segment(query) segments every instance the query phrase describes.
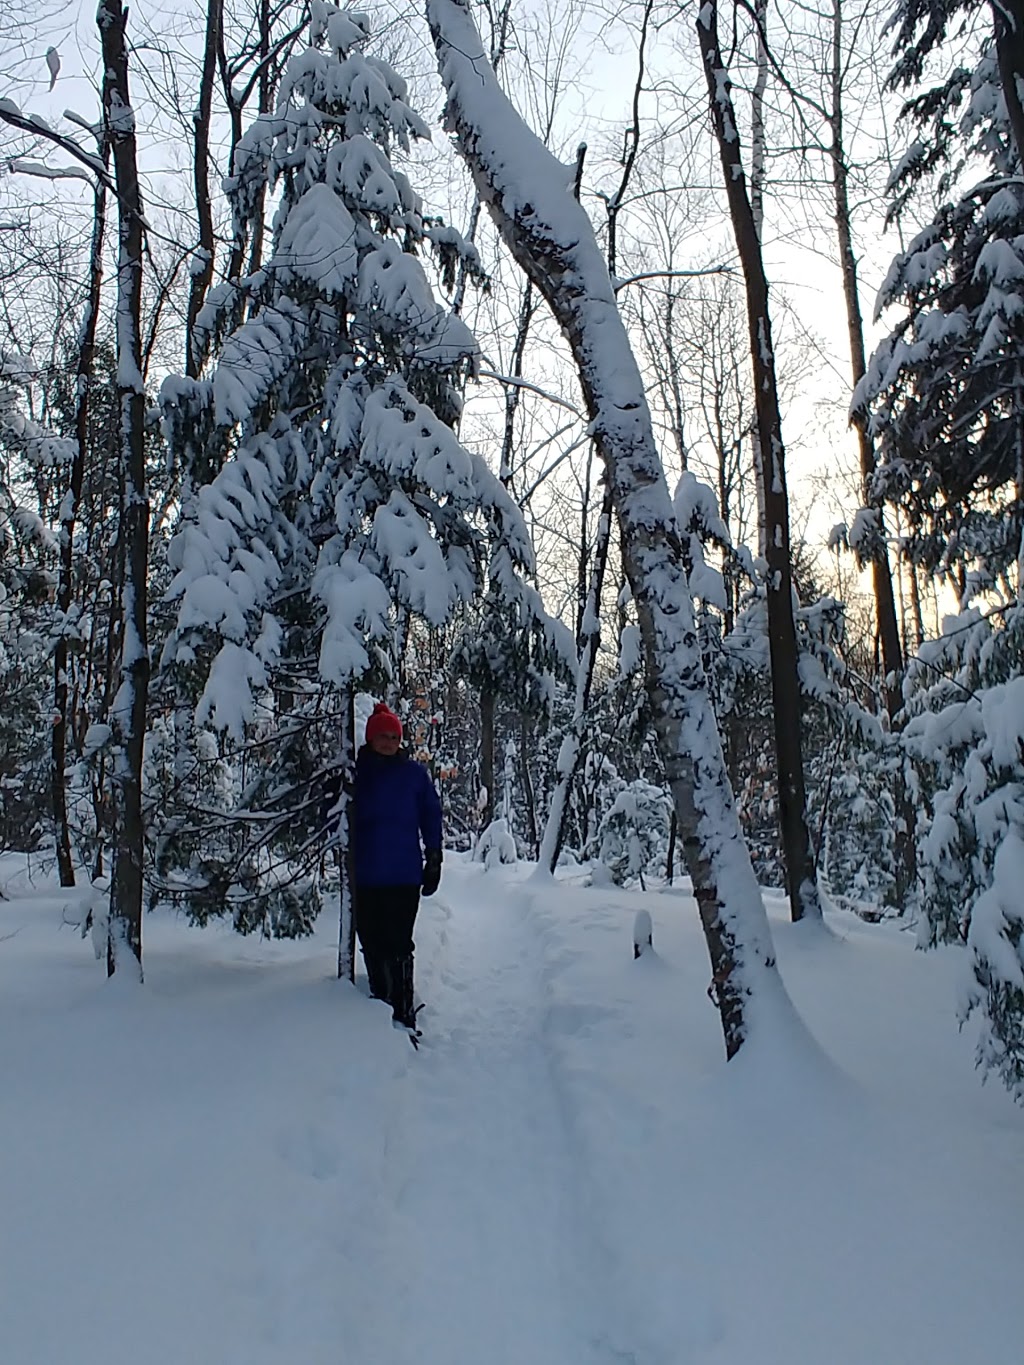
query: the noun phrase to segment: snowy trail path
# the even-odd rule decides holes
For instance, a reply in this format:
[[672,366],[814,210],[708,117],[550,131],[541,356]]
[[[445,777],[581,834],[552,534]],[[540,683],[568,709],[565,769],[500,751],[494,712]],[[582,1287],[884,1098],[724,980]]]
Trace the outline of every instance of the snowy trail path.
[[362,1202],[361,1225],[352,1226],[351,1263],[360,1265],[359,1322],[350,1338],[353,1359],[396,1365],[416,1360],[454,1365],[629,1365],[635,1358],[603,1330],[609,1286],[594,1282],[595,1243],[556,1084],[552,1078],[543,1026],[546,1006],[535,944],[516,893],[499,897],[473,871],[423,909],[417,935],[419,991],[428,1004],[422,1015],[425,1041],[417,1054],[396,1034],[408,1054],[381,1146],[375,1195]]
[[[424,904],[416,936],[425,1038],[418,1054],[390,1024],[388,1009],[333,978],[335,922],[326,914],[313,939],[289,944],[240,939],[225,924],[198,934],[169,912],[146,919],[147,985],[111,982],[65,919],[69,896],[19,873],[0,916],[0,1365],[353,1365],[934,1365],[1018,1360],[1024,1116],[996,1086],[980,1087],[953,1011],[959,956],[917,954],[901,929],[835,917],[836,933],[813,933],[773,916],[780,961],[800,1011],[837,1066],[792,1039],[725,1068],[716,1013],[706,999],[707,958],[691,898],[531,879],[529,866],[486,872],[453,856],[438,896]],[[633,961],[631,931],[637,909],[653,914],[655,951]]]

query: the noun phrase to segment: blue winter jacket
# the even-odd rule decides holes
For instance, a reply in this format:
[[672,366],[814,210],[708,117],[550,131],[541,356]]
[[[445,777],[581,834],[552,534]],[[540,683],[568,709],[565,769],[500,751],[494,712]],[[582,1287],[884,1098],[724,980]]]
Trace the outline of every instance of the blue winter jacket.
[[427,850],[442,850],[442,822],[440,801],[427,770],[402,752],[391,758],[379,755],[364,745],[357,754],[354,796],[354,856],[356,884],[366,886],[421,885],[423,866],[421,844]]

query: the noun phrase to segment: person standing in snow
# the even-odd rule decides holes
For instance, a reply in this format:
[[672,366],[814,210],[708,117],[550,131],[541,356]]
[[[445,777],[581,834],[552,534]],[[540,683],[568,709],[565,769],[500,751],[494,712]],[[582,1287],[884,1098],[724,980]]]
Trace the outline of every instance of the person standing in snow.
[[439,885],[442,860],[442,821],[440,800],[427,771],[401,747],[403,730],[399,718],[384,703],[378,703],[366,724],[365,743],[357,753],[352,826],[356,930],[365,961],[371,995],[391,1003],[395,1022],[414,1030],[416,1010],[413,995],[413,929],[421,894],[431,896]]

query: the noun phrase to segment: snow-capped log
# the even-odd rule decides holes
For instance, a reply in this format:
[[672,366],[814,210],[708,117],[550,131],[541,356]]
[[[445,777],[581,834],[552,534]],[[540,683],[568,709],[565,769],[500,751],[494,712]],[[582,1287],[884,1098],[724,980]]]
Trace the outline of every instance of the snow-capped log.
[[447,95],[446,122],[507,246],[550,306],[573,351],[595,442],[605,464],[622,535],[624,566],[638,612],[652,713],[712,963],[714,995],[720,1010],[727,1054],[731,1058],[751,1034],[751,1021],[761,994],[780,990],[767,920],[739,825],[701,662],[680,544],[641,377],[616,305],[608,271],[589,218],[572,194],[573,168],[560,164],[519,116],[497,84],[465,0],[426,0],[426,10]]

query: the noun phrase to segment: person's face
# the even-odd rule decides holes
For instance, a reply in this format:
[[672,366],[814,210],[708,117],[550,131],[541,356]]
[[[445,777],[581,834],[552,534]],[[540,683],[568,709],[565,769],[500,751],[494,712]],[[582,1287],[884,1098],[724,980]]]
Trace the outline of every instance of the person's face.
[[400,736],[392,731],[385,731],[374,735],[370,742],[372,751],[382,756],[394,756],[398,751],[401,741]]

